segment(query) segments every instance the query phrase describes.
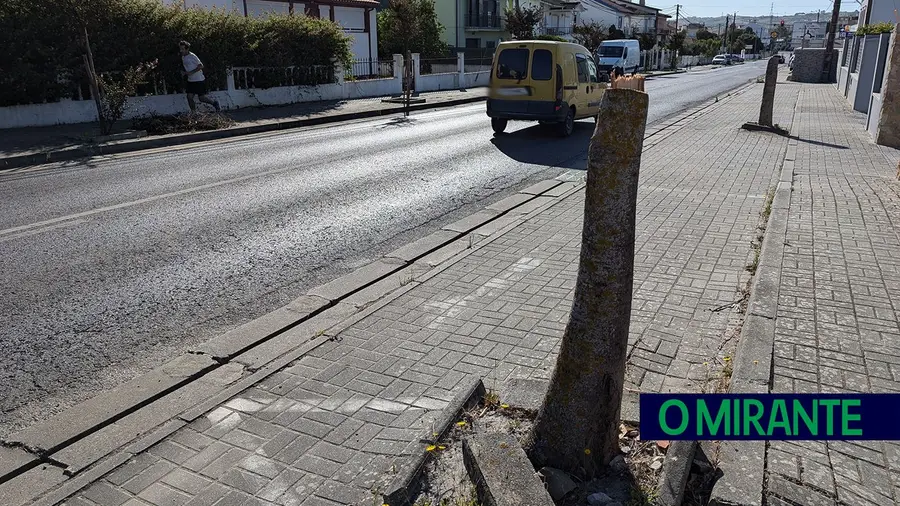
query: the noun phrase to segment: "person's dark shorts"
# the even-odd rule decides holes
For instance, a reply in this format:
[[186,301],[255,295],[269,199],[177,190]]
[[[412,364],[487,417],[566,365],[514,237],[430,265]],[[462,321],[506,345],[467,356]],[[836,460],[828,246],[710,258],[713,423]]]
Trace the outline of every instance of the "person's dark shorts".
[[186,87],[186,93],[195,95],[202,96],[207,94],[207,89],[205,80],[194,82],[188,81]]

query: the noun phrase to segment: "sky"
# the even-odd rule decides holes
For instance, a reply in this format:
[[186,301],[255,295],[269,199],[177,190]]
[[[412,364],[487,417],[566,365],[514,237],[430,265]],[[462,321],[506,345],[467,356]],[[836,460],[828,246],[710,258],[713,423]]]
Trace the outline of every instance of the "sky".
[[[761,17],[769,15],[772,0],[647,0],[647,4],[660,9],[667,14],[675,15],[675,4],[680,2],[682,13],[688,17],[713,17],[737,11],[739,18],[748,17]],[[831,0],[797,0],[787,1],[774,1],[774,15],[792,15],[799,12],[815,12],[819,10],[830,12],[833,7]],[[842,0],[841,5],[841,11],[857,11],[860,5],[854,0]]]

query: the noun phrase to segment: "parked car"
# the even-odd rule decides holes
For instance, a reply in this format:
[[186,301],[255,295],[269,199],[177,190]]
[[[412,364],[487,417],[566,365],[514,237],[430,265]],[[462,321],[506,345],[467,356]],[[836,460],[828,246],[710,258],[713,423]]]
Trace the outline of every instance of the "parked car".
[[744,58],[743,58],[739,55],[735,54],[731,54],[729,55],[728,55],[734,63],[742,63],[744,62]]
[[502,42],[498,45],[489,83],[487,110],[494,132],[500,135],[506,128],[509,120],[535,121],[556,127],[562,137],[572,135],[575,120],[586,118],[596,118],[601,100],[607,84],[602,82],[596,65],[588,49],[573,43],[537,40]]
[[728,59],[727,55],[721,54],[715,56],[712,61],[713,66],[714,65],[726,65],[730,63],[729,59]]

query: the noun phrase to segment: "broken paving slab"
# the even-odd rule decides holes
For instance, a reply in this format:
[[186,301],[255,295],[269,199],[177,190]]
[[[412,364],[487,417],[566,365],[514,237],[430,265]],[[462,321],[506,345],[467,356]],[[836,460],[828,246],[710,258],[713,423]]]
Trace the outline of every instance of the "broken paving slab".
[[10,436],[8,442],[14,444],[21,444],[29,448],[52,451],[116,417],[123,412],[142,404],[165,391],[174,388],[190,379],[218,366],[217,362],[208,355],[186,354],[116,388],[73,407],[45,421],[31,426]]
[[466,469],[477,490],[479,499],[485,506],[554,506],[553,500],[541,481],[524,451],[512,435],[505,434],[480,434],[463,440],[463,458]]
[[21,448],[13,448],[0,446],[0,481],[13,474],[23,467],[36,461],[37,457]]
[[547,391],[549,387],[549,381],[545,380],[513,378],[506,382],[501,389],[499,393],[501,402],[506,404],[515,409],[520,409],[532,413],[538,412],[546,396]]
[[67,478],[64,474],[62,468],[48,464],[42,464],[19,475],[6,482],[0,484],[0,497],[4,506],[21,506],[33,504],[35,498],[42,493],[55,487],[65,482]]

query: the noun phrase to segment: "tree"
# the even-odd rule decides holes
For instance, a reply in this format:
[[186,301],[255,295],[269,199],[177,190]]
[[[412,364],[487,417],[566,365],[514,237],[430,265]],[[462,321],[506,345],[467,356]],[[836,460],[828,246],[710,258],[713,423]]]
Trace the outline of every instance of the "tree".
[[705,28],[702,28],[696,32],[696,41],[711,40],[719,40],[719,36],[716,34],[711,32]]
[[543,11],[541,7],[535,6],[529,6],[521,7],[516,1],[516,5],[512,6],[508,5],[505,12],[507,29],[511,35],[515,40],[528,40],[535,38],[535,27],[540,23],[543,18]]
[[683,48],[685,43],[686,38],[686,34],[683,30],[672,35],[667,45],[669,50],[681,52]]
[[434,0],[391,0],[387,8],[378,13],[377,20],[379,39],[379,51],[382,56],[389,56],[393,54],[406,54],[407,51],[420,53],[423,57],[434,57],[447,55],[449,46],[440,39],[445,27],[439,22],[435,9]]
[[609,39],[622,39],[626,38],[625,32],[619,29],[614,25],[611,25],[609,29]]
[[559,353],[547,393],[532,430],[523,444],[537,468],[546,465],[572,473],[594,476],[620,452],[618,432],[623,391],[632,299],[635,235],[635,218],[640,161],[647,116],[648,96],[642,92],[626,89],[609,89],[602,96],[597,125],[589,148],[581,252],[570,318],[563,335]]
[[609,31],[598,23],[594,22],[589,23],[584,22],[580,25],[576,25],[573,29],[573,37],[577,43],[589,50],[592,55],[599,49],[601,42],[609,37]]
[[657,42],[657,38],[655,34],[643,33],[638,36],[640,47],[642,51],[651,49],[656,46]]

